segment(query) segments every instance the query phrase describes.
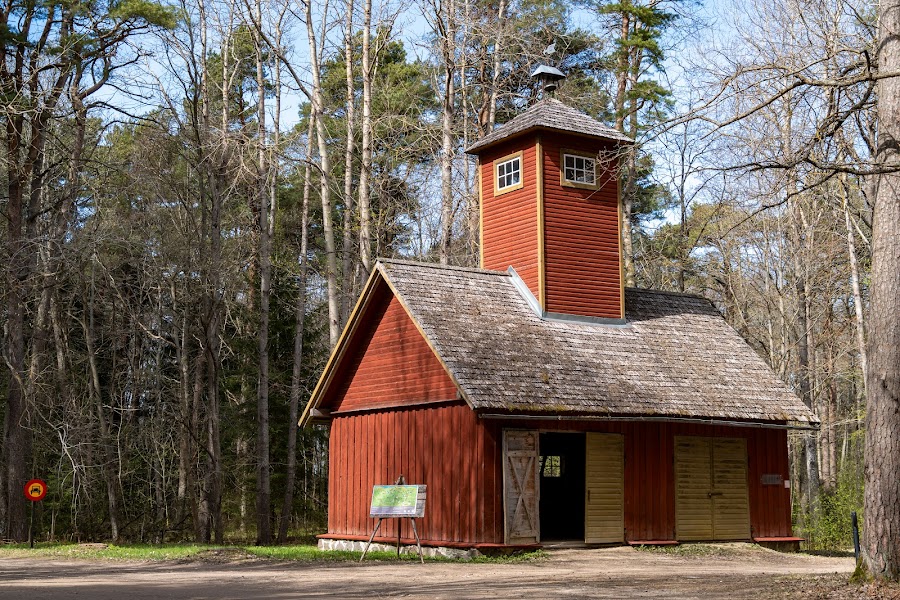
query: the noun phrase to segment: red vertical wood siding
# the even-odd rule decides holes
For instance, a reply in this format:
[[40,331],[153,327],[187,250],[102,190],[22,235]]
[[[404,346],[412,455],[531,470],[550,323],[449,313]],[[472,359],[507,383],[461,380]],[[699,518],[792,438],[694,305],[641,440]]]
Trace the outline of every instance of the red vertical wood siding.
[[562,186],[560,182],[561,150],[566,149],[596,154],[604,147],[603,142],[582,137],[545,133],[542,139],[544,162],[544,208],[546,309],[550,312],[609,318],[622,318],[622,309],[618,209],[618,189],[615,170],[605,160],[597,163],[597,179],[601,186],[597,191]]
[[[625,436],[625,516],[626,540],[675,540],[674,436],[679,435],[743,438],[747,440],[748,466],[748,485],[750,505],[751,531],[753,537],[779,537],[792,535],[790,493],[783,485],[761,485],[762,474],[780,474],[783,479],[789,479],[786,431],[773,429],[666,423],[616,422],[600,423],[553,421],[536,423],[511,421],[488,421],[487,428],[498,442],[503,428],[535,428],[541,431],[556,431],[621,433]],[[502,464],[497,445],[494,467],[502,497]],[[502,508],[498,503],[495,510],[498,537],[502,539]]]
[[[495,491],[499,481],[493,462],[498,455],[490,442],[485,426],[463,402],[441,405],[359,413],[334,418],[331,428],[331,465],[329,495],[329,534],[334,536],[367,537],[374,530],[375,520],[367,517],[372,485],[393,483],[401,473],[409,484],[428,485],[425,517],[416,523],[422,542],[433,545],[450,544],[502,543],[502,525],[498,537],[496,512],[501,508]],[[378,539],[396,540],[398,520],[388,519],[383,522]],[[413,540],[411,529],[405,523],[402,527],[402,538],[410,544]]]
[[344,357],[336,375],[337,380],[332,392],[324,398],[322,405],[337,411],[451,400],[457,397],[456,387],[444,368],[398,300],[385,287],[374,296],[350,347],[354,349],[352,354]]
[[[753,537],[791,536],[790,492],[781,485],[762,486],[761,478],[766,472],[789,478],[786,431],[781,430],[702,425],[632,422],[586,423],[550,421],[538,423],[479,419],[463,402],[438,405],[358,413],[334,418],[331,431],[331,468],[329,486],[329,535],[366,539],[374,527],[374,520],[367,517],[372,485],[393,483],[402,472],[409,483],[428,485],[428,497],[425,516],[418,524],[422,542],[432,545],[470,545],[503,543],[502,472],[501,440],[503,428],[536,428],[542,431],[605,432],[625,435],[625,532],[627,540],[675,540],[674,435],[745,438],[747,442],[751,528]],[[378,539],[395,540],[397,534],[394,520],[385,521]],[[412,536],[404,525],[403,539],[411,544]]]
[[[528,136],[491,148],[480,156],[482,219],[481,241],[482,247],[482,267],[486,269],[504,270],[512,265],[535,296],[539,298],[538,227],[537,194],[536,142],[534,136]],[[522,169],[523,188],[495,196],[494,161],[521,150],[523,154]]]

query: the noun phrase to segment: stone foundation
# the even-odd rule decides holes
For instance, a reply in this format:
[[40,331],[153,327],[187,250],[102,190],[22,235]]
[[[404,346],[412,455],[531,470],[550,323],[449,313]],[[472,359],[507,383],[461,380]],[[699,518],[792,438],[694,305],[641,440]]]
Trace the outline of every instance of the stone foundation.
[[[454,548],[422,546],[422,555],[429,558],[439,557],[460,560],[469,560],[482,554],[476,549],[460,549]],[[363,552],[366,546],[366,542],[350,540],[324,539],[318,539],[318,549],[322,551],[346,551]],[[368,552],[387,552],[396,553],[396,545],[372,542]],[[414,545],[401,545],[400,554],[407,554],[418,555],[418,548]]]

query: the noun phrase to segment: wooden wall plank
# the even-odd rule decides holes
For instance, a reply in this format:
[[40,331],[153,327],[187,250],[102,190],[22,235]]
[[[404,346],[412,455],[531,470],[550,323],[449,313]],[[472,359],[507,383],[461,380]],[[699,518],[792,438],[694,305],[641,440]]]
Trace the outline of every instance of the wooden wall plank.
[[[333,419],[330,443],[331,456],[329,486],[329,534],[368,535],[375,523],[367,518],[372,484],[390,483],[403,471],[409,482],[429,485],[426,517],[419,523],[421,537],[428,543],[503,543],[502,457],[499,446],[503,427],[522,428],[522,421],[479,420],[462,401],[451,404],[359,413]],[[686,424],[548,421],[527,423],[529,427],[544,431],[557,431],[621,433],[625,435],[625,524],[627,540],[667,540],[674,539],[675,508],[673,451],[675,435],[742,438],[747,441],[749,469],[748,479],[753,535],[767,537],[791,535],[789,491],[782,486],[762,486],[760,478],[763,473],[780,473],[787,478],[787,437],[785,431]],[[385,535],[396,535],[396,530],[389,524]],[[404,540],[412,534],[404,529]]]
[[[537,180],[536,153],[536,140],[534,136],[513,140],[490,149],[480,156],[482,211],[482,222],[481,243],[483,269],[505,270],[512,265],[535,296],[539,297],[538,250],[537,237],[538,225],[536,184]],[[519,150],[523,151],[523,185],[521,189],[494,196],[494,160]]]
[[547,311],[590,316],[612,318],[622,318],[622,306],[618,211],[618,186],[613,165],[600,160],[596,168],[600,190],[590,190],[566,187],[560,185],[561,152],[563,148],[597,155],[604,147],[603,142],[574,136],[555,135],[546,137],[543,143],[544,169],[545,276]]
[[322,406],[335,412],[367,408],[388,407],[452,400],[456,398],[457,390],[446,371],[397,299],[387,290],[373,296],[366,317],[366,325],[359,328],[353,345],[354,353],[345,357],[339,366],[335,381],[323,399]]

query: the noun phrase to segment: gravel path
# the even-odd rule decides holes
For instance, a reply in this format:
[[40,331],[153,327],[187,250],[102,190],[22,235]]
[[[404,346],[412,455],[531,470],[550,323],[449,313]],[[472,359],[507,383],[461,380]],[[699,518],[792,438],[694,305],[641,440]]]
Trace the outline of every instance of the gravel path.
[[16,558],[0,558],[0,598],[135,600],[165,598],[180,599],[397,598],[481,599],[494,598],[774,598],[803,597],[822,580],[839,585],[854,568],[853,559],[778,553],[746,544],[721,545],[712,555],[687,555],[637,551],[627,547],[589,550],[571,549],[550,551],[548,559],[506,563],[468,563],[430,562],[423,566],[415,562],[317,563],[283,562],[256,559],[232,554],[175,562],[111,562]]

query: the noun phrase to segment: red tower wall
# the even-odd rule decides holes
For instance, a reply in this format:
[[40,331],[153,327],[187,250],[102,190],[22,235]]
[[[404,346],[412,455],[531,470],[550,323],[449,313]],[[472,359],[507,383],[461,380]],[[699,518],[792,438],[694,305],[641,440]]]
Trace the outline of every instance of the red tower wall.
[[[623,308],[619,234],[618,187],[614,165],[618,163],[613,147],[604,147],[602,142],[581,137],[544,132],[542,139],[544,163],[544,252],[546,300],[545,310],[549,312],[618,319],[623,317]],[[563,186],[560,182],[561,149],[573,150],[596,156],[603,149],[603,159],[597,162],[596,172],[599,189],[594,190]]]
[[[539,297],[539,277],[537,179],[536,148],[534,136],[527,136],[490,148],[480,158],[481,213],[482,233],[481,244],[482,268],[505,271],[509,266],[513,266],[535,296]],[[521,150],[523,154],[523,185],[521,189],[506,192],[495,196],[494,161]]]

